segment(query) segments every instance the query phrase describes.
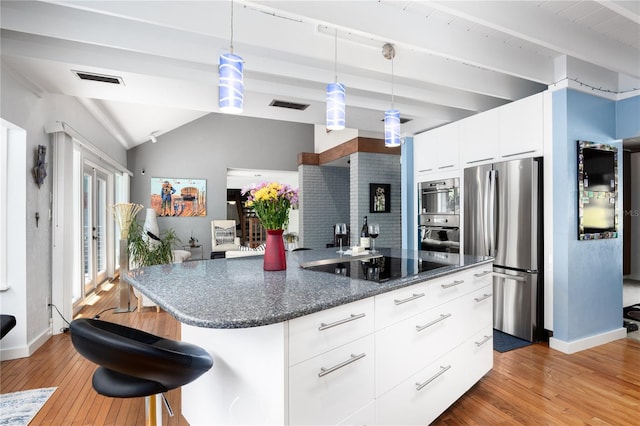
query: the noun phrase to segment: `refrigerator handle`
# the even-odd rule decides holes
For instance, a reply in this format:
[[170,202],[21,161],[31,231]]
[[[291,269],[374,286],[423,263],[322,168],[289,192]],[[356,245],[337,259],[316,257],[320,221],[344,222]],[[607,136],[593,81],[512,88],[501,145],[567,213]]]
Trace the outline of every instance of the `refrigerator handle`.
[[[491,245],[490,234],[491,230],[490,225],[490,203],[489,196],[485,196],[483,200],[483,222],[484,220],[483,229],[483,233],[484,247],[486,247],[486,254],[490,256],[491,254]],[[485,175],[484,184],[484,194],[489,195],[490,191],[491,170],[487,170]]]
[[491,256],[496,256],[496,242],[496,196],[497,198],[496,190],[496,186],[498,175],[497,170],[492,170],[488,172],[490,177],[489,182],[490,182],[489,197],[489,214],[487,220],[489,224],[488,228],[490,249],[489,254]]

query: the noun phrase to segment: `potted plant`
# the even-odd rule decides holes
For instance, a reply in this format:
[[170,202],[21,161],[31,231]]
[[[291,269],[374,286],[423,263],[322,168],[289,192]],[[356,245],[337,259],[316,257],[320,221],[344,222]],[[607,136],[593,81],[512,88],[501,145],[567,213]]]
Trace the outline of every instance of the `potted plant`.
[[173,260],[173,255],[172,250],[174,245],[180,242],[176,235],[173,229],[164,230],[159,237],[148,231],[145,233],[143,226],[134,219],[130,225],[128,238],[129,246],[129,257],[131,262],[136,268],[160,264],[170,264]]
[[192,232],[189,240],[189,244],[191,247],[195,247],[198,242],[198,239],[194,237],[193,233]]

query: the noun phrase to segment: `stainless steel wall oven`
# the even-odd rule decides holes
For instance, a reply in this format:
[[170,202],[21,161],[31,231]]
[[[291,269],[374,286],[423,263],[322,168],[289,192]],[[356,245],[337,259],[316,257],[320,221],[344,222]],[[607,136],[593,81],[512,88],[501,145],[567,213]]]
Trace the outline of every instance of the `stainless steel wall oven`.
[[418,188],[418,204],[419,208],[418,233],[421,250],[426,250],[444,252],[459,253],[460,239],[460,225],[459,178],[451,178],[419,183]]

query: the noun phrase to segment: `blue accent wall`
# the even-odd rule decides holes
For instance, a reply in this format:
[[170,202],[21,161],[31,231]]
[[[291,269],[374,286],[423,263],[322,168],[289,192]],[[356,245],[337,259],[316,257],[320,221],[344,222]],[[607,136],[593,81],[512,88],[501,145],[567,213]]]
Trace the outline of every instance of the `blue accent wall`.
[[[618,147],[619,192],[621,203],[622,185],[622,147],[620,142],[616,142],[616,102],[581,92],[565,89],[553,93],[553,207],[554,237],[553,246],[554,282],[554,338],[568,342],[618,329],[622,326],[622,238],[602,240],[581,241],[577,239],[577,198],[578,194],[577,175],[577,141],[582,140],[609,144]],[[622,224],[622,206],[619,204],[619,223]]]
[[415,185],[414,178],[413,137],[405,137],[401,149],[401,191],[403,195],[401,203],[402,219],[402,246],[403,249],[416,249],[416,232],[417,226],[416,219],[413,214],[416,202],[414,189]]
[[616,138],[621,139],[640,136],[640,96],[636,96],[634,97],[619,101],[616,104]]

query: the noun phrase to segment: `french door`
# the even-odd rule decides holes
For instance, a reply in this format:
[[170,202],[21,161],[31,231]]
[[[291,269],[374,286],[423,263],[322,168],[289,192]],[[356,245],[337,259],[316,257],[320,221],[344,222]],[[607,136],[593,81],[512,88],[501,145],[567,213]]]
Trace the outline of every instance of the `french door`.
[[96,290],[97,286],[107,279],[107,243],[108,239],[107,232],[108,208],[107,202],[108,198],[108,174],[85,162],[83,166],[82,189],[82,265],[84,279],[82,285],[80,299]]

